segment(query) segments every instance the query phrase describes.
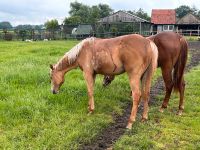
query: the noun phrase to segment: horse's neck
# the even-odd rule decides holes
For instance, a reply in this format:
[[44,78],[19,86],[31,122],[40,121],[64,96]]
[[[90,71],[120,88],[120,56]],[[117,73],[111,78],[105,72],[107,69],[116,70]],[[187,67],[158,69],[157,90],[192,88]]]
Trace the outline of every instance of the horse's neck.
[[64,54],[63,59],[62,57],[56,65],[56,69],[60,71],[64,71],[65,72],[77,67],[77,64],[75,60],[73,63],[69,63],[68,57],[65,55]]
[[90,45],[91,42],[94,43],[94,38],[89,38],[87,39],[86,39],[82,41],[71,49],[72,50],[68,51],[58,63],[56,66],[57,69],[60,70],[65,70],[69,68],[70,71],[72,69],[78,67],[77,58],[78,60],[79,55],[83,49],[83,47],[88,41]]

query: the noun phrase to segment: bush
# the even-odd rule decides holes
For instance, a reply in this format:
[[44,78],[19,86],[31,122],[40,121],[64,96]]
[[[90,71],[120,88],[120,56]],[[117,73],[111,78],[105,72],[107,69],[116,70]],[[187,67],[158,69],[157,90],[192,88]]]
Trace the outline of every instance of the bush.
[[10,33],[6,33],[4,36],[4,39],[7,41],[11,41],[13,37],[14,36]]

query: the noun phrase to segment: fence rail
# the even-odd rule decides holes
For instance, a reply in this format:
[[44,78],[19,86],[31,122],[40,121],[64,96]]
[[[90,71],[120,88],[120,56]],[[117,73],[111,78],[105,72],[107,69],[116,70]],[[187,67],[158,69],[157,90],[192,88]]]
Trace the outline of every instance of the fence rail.
[[[54,31],[38,30],[33,31],[27,30],[26,33],[21,32],[23,33],[16,32],[13,30],[9,30],[5,32],[2,30],[0,30],[0,40],[27,40],[25,39],[34,40],[42,40],[46,39],[51,40],[55,40],[74,39],[83,39],[87,37],[91,37],[91,36],[103,38],[109,38],[123,35],[132,34],[140,34],[144,36],[149,36],[155,34],[157,34],[157,32],[148,31],[144,31],[122,32],[92,32],[89,34],[76,35],[67,33],[61,30]],[[179,31],[174,31],[182,35],[187,36],[200,36],[200,31],[198,30],[177,30]]]

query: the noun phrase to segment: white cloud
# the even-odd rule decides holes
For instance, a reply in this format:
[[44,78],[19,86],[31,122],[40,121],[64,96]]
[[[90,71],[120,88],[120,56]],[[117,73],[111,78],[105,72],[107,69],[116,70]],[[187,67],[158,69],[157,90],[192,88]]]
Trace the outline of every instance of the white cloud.
[[[61,22],[67,15],[68,17],[68,12],[70,9],[70,3],[76,1],[74,0],[1,0],[0,3],[0,21],[10,21],[13,25],[24,24],[42,24],[49,19],[55,18],[59,20]],[[119,0],[103,0],[99,1],[91,0],[84,1],[86,0],[79,0],[77,1],[91,6],[92,5],[96,5],[100,3],[104,3],[110,5],[115,11],[120,10],[135,10],[141,8],[148,12],[149,16],[151,14],[151,10],[156,8],[157,9],[166,9],[168,8],[173,9],[181,5],[184,5],[195,6],[199,9],[200,5],[200,1],[198,0],[123,0],[125,1]]]

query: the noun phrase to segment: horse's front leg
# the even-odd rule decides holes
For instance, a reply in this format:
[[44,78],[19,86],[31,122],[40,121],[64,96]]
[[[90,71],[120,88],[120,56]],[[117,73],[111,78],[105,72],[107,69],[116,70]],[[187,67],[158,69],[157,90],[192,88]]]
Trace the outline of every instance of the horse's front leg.
[[94,95],[93,97],[94,86],[95,76],[96,76],[93,72],[89,71],[84,71],[84,77],[86,81],[88,93],[89,100],[89,104],[88,109],[89,113],[92,113],[93,112],[95,107],[94,104]]
[[141,93],[140,88],[140,78],[138,76],[134,75],[129,75],[130,84],[132,93],[133,104],[131,112],[130,118],[128,122],[128,124],[126,128],[131,129],[132,127],[133,122],[135,122],[136,115],[137,113],[138,107],[140,100]]

